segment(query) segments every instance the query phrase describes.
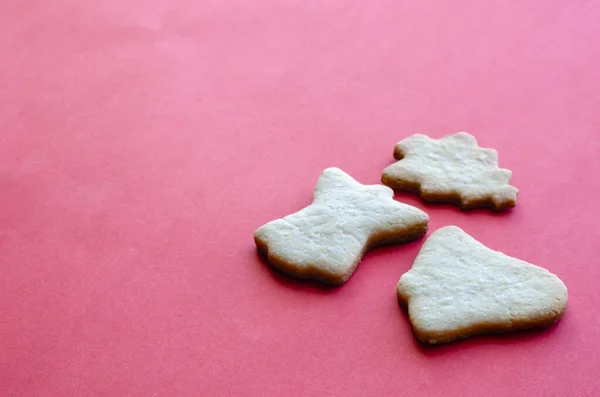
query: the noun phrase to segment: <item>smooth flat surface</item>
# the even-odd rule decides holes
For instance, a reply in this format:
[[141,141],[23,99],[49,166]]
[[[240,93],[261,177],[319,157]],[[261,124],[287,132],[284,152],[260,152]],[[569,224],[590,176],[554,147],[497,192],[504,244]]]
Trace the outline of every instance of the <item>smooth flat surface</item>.
[[[600,394],[599,228],[600,160],[600,3],[592,1],[451,1],[311,2],[289,1],[3,1],[0,7],[0,396],[61,396],[396,395],[503,395],[592,396]],[[454,223],[488,246],[546,268],[560,276],[569,288],[569,307],[562,321],[548,331],[479,338],[431,349],[419,347],[395,298],[395,284],[413,261],[423,241],[369,252],[348,284],[336,290],[292,281],[269,270],[257,255],[251,234],[263,223],[298,210],[310,202],[314,185],[323,168],[337,165],[363,183],[377,183],[397,141],[418,131],[436,137],[463,130],[475,134],[481,145],[498,149],[501,166],[514,171],[513,184],[522,190],[515,210],[498,216],[486,210],[466,213],[449,206],[424,205],[410,193],[396,196],[429,212],[431,230]]]

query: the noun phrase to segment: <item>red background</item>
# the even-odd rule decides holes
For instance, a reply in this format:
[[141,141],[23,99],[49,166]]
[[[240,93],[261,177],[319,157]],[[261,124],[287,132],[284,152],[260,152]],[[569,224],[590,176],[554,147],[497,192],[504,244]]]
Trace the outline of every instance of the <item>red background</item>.
[[[79,0],[1,1],[0,9],[0,396],[43,396],[408,395],[501,395],[590,396],[599,394],[600,319],[599,266],[600,3],[592,1],[432,1],[299,1]],[[435,348],[423,348],[415,341],[405,314],[396,303],[395,284],[413,262],[422,241],[369,252],[348,284],[335,290],[293,281],[270,271],[257,255],[251,235],[259,225],[309,205],[315,182],[323,168],[337,165],[363,183],[377,183],[397,141],[415,132],[437,137],[463,130],[476,135],[481,145],[499,150],[501,166],[514,170],[513,184],[521,189],[517,207],[508,213],[462,212],[450,206],[425,205],[408,193],[397,197],[428,211],[431,230],[454,223],[492,248],[545,267],[560,276],[569,287],[569,307],[562,321],[550,330],[474,339]]]

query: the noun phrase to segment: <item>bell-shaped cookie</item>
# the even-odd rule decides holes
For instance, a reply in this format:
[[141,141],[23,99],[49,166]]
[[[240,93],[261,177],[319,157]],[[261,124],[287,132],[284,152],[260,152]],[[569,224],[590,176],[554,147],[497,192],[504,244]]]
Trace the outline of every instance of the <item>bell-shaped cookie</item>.
[[408,306],[409,318],[417,338],[424,343],[435,344],[444,343],[482,333],[500,333],[509,331],[550,325],[558,320],[565,312],[567,305],[567,288],[559,278],[545,269],[487,248],[458,227],[448,226],[435,231],[425,242],[410,270],[402,276],[397,286],[397,293],[399,302]]

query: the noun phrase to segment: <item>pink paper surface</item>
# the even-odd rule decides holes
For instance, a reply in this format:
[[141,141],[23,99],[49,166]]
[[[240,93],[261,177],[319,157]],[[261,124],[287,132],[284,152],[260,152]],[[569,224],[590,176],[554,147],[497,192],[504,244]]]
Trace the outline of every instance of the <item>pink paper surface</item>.
[[[592,1],[303,1],[79,0],[4,1],[0,5],[0,396],[254,396],[263,395],[364,396],[471,395],[600,396],[599,226],[600,164],[600,3]],[[569,288],[569,307],[563,320],[549,330],[479,338],[428,349],[417,344],[404,311],[397,304],[394,285],[410,267],[423,241],[368,252],[352,279],[337,290],[293,281],[270,270],[256,253],[252,232],[263,223],[299,210],[310,203],[314,185],[323,168],[337,165],[363,183],[377,183],[397,141],[416,132],[438,137],[462,130],[475,134],[481,145],[499,150],[501,166],[513,170],[513,184],[521,189],[517,207],[508,213],[464,212],[447,205],[426,205],[411,194],[397,194],[398,199],[428,211],[431,230],[454,223],[490,247],[542,266],[559,275]]]

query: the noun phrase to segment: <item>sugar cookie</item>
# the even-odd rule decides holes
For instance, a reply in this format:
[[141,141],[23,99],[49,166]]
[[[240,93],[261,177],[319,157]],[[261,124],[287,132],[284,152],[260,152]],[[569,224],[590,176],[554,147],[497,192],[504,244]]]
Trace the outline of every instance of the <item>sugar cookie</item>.
[[433,139],[421,134],[410,136],[395,145],[394,156],[398,161],[384,169],[381,181],[386,185],[398,190],[417,191],[423,200],[434,202],[449,202],[457,204],[466,209],[481,207],[490,207],[496,210],[502,210],[516,206],[518,190],[509,184],[512,174],[510,170],[498,168],[498,156],[496,150],[479,147],[475,138],[466,132],[461,132],[439,139]]
[[367,250],[377,245],[398,243],[416,239],[427,232],[428,215],[416,208],[393,200],[393,190],[383,185],[362,185],[338,168],[328,168],[321,175],[314,190],[313,203],[298,212],[270,222],[257,229],[254,235],[255,242],[259,250],[266,254],[269,264],[275,268],[297,278],[308,278],[335,285],[340,285],[347,281],[356,268],[361,258]]
[[437,230],[426,240],[411,269],[402,276],[397,286],[397,293],[400,303],[408,306],[409,318],[417,338],[423,342],[433,344],[444,343],[482,333],[499,333],[508,331],[549,325],[557,321],[565,312],[567,305],[567,290],[564,284],[558,277],[544,269],[485,247],[458,227],[450,226]]

